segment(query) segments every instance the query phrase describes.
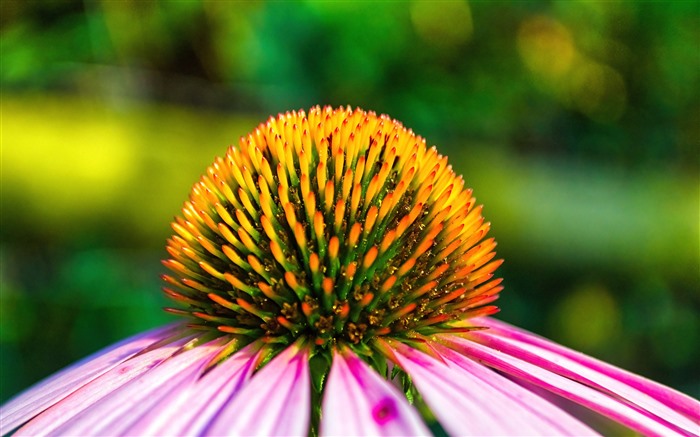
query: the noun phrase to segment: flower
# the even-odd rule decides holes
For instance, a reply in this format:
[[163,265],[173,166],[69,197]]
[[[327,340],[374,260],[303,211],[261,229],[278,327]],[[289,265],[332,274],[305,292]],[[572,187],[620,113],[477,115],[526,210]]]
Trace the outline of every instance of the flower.
[[166,247],[171,258],[163,262],[174,274],[164,276],[165,292],[177,305],[167,310],[188,320],[146,332],[106,349],[62,371],[7,402],[0,412],[2,435],[17,429],[17,435],[311,435],[423,435],[441,431],[453,435],[590,435],[596,433],[563,410],[537,387],[586,407],[636,431],[650,435],[699,435],[700,403],[690,397],[491,318],[502,285],[493,275],[501,261],[495,259],[495,240],[485,238],[489,228],[460,176],[456,176],[444,157],[395,120],[363,110],[316,108],[272,117],[214,162],[193,189]]

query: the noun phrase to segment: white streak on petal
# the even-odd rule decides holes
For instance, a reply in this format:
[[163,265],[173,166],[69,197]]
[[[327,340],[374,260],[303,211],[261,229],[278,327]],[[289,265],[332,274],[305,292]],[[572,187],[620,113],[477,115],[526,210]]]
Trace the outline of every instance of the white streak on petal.
[[698,425],[688,418],[648,395],[615,379],[599,373],[577,362],[537,346],[511,339],[480,332],[473,335],[476,340],[485,345],[494,348],[561,375],[598,389],[604,392],[608,392],[625,399],[633,403],[655,415],[688,431],[698,431]]
[[188,380],[182,383],[172,390],[170,394],[135,422],[124,434],[131,435],[200,435],[222,408],[248,381],[252,375],[258,357],[259,345],[254,343],[242,349],[229,358],[212,369],[192,385]]
[[271,436],[275,435],[294,436],[307,436],[309,428],[310,410],[310,381],[308,360],[309,356],[307,348],[300,350],[297,345],[291,345],[261,369],[241,391],[224,408],[216,418],[212,427],[206,430],[206,435],[218,435]]
[[183,384],[193,385],[201,373],[201,368],[215,356],[221,349],[223,342],[219,339],[209,343],[195,347],[171,357],[138,377],[123,385],[98,401],[65,423],[56,433],[60,435],[98,436],[109,435],[124,435],[129,426],[143,414],[156,405],[174,389]]
[[456,365],[442,362],[404,344],[396,342],[394,346],[398,363],[411,377],[421,395],[446,431],[452,435],[477,435],[481,436],[504,435],[560,435],[562,430],[533,413],[518,400],[508,396],[476,376]]
[[444,346],[436,345],[436,350],[444,357],[455,363],[474,376],[480,379],[533,414],[538,417],[538,423],[548,423],[541,429],[541,433],[548,434],[576,436],[597,435],[597,433],[558,407],[520,385],[484,366]]
[[695,433],[700,421],[700,402],[684,394],[663,385],[560,345],[544,338],[491,318],[474,319],[475,324],[492,328],[478,333],[491,337],[496,335],[514,340],[521,346],[531,345],[542,349],[537,349],[537,354],[541,353],[543,348],[547,353],[547,357],[554,361],[567,363],[567,367],[575,366],[577,372],[584,368],[588,369],[583,371],[593,385],[612,391],[641,406],[649,411],[672,420],[678,416],[676,412],[681,413],[689,417],[691,422],[695,422]]
[[333,436],[396,436],[431,435],[419,414],[408,402],[403,394],[350,351],[345,351],[342,355],[336,351],[333,358],[333,363],[324,392],[324,397],[321,414],[320,435]]
[[105,396],[152,368],[170,356],[188,340],[183,339],[164,346],[159,347],[122,362],[97,378],[88,383],[48,409],[44,411],[18,430],[17,435],[29,435],[34,436],[47,435],[53,432],[64,423]]
[[600,391],[565,377],[506,353],[472,341],[452,336],[442,336],[443,340],[449,343],[451,347],[480,362],[508,374],[547,389],[554,393],[587,407],[645,435],[662,436],[685,436],[689,434],[676,426],[654,416],[638,407],[618,398],[610,396]]
[[0,435],[3,435],[60,401],[83,386],[116,366],[125,360],[152,344],[168,337],[172,332],[175,325],[169,325],[134,336],[101,350],[40,382],[7,402],[0,409]]

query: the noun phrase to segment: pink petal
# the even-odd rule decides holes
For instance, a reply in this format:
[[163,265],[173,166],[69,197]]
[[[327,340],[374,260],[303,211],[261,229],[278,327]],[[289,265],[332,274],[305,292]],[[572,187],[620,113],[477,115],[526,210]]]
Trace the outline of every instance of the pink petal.
[[669,409],[686,415],[696,423],[695,428],[697,433],[697,422],[700,422],[700,403],[691,397],[663,385],[565,347],[544,338],[497,320],[489,318],[472,319],[476,325],[489,327],[489,331],[483,331],[484,334],[495,334],[515,340],[522,344],[533,345],[579,364],[598,374],[600,379],[607,381],[611,380],[637,390],[632,397],[636,398],[640,392],[656,400]]
[[699,428],[693,421],[670,408],[666,405],[643,392],[620,382],[616,379],[600,373],[577,362],[537,346],[487,333],[476,333],[472,336],[479,342],[487,346],[497,349],[543,368],[600,390],[604,392],[608,392],[625,399],[635,404],[660,418],[690,431]]
[[126,429],[142,415],[155,406],[165,397],[182,384],[193,385],[201,374],[202,367],[208,363],[221,349],[224,344],[221,339],[196,347],[173,356],[136,378],[123,385],[76,415],[55,431],[61,435],[99,436],[104,435],[124,435]]
[[134,336],[101,350],[36,384],[9,401],[0,410],[0,434],[5,434],[54,404],[60,401],[83,386],[121,363],[150,345],[166,338],[172,334],[177,325],[169,325]]
[[300,349],[296,344],[287,348],[255,374],[249,383],[227,404],[216,418],[211,428],[207,429],[206,434],[213,435],[256,435],[260,436],[281,435],[290,436],[295,435],[306,436],[309,430],[310,410],[310,398],[309,353],[307,348]]
[[443,335],[440,339],[460,352],[484,364],[497,369],[503,372],[547,389],[554,393],[578,403],[610,418],[636,431],[649,435],[667,436],[688,434],[674,425],[656,417],[645,411],[618,398],[609,396],[600,391],[565,377],[506,353],[469,340],[449,335]]
[[478,365],[469,365],[463,360],[458,360],[465,368],[450,360],[440,361],[402,343],[394,343],[396,361],[411,377],[421,395],[446,431],[452,435],[544,435],[581,434],[590,435],[595,433],[578,422],[573,429],[567,429],[562,425],[575,423],[572,418],[544,400],[538,401],[538,405],[546,405],[546,411],[555,417],[545,417],[543,412],[534,411],[533,406],[526,404],[532,397],[523,393],[524,388],[514,389],[515,384],[494,372],[487,374],[481,370],[471,373]]
[[17,435],[45,435],[52,432],[70,419],[102,398],[155,366],[170,356],[189,339],[182,339],[135,356],[119,364],[83,386],[59,402],[41,413],[23,427],[19,429]]
[[201,435],[226,402],[230,400],[248,381],[252,375],[259,357],[260,344],[254,343],[242,349],[209,371],[192,385],[189,381],[185,381],[176,387],[154,407],[136,421],[130,428],[124,432],[128,435]]
[[436,350],[444,357],[458,365],[471,374],[477,377],[522,406],[542,421],[549,423],[551,429],[542,429],[543,432],[556,428],[558,435],[572,435],[576,436],[589,435],[597,435],[597,433],[584,424],[556,406],[529,390],[482,365],[450,349],[440,345],[435,345]]
[[416,435],[431,435],[420,415],[407,401],[404,395],[395,387],[370,368],[367,364],[347,349],[342,354],[334,351],[333,362],[326,386],[322,408],[322,418],[320,428],[320,435],[384,436],[397,435],[405,436]]

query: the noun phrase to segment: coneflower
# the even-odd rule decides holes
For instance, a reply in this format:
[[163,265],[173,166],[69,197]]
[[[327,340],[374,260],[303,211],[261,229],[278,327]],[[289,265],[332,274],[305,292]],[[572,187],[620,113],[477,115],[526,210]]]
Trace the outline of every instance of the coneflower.
[[167,310],[188,320],[141,334],[98,353],[40,383],[6,403],[0,412],[2,434],[35,435],[420,435],[445,432],[451,435],[592,435],[594,431],[530,389],[537,386],[581,405],[646,435],[699,435],[700,403],[687,396],[491,318],[502,282],[493,275],[501,261],[495,259],[495,240],[485,237],[489,229],[470,191],[435,148],[393,119],[357,109],[314,108],[270,118],[214,162],[193,189],[169,241],[165,292],[177,305]]

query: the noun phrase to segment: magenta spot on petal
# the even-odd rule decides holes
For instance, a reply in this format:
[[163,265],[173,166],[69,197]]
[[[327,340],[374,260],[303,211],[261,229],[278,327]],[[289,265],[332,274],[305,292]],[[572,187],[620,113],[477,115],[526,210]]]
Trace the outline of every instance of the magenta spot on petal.
[[373,418],[378,425],[383,425],[393,419],[397,416],[397,412],[394,400],[390,398],[384,398],[377,403],[373,408],[372,413]]

